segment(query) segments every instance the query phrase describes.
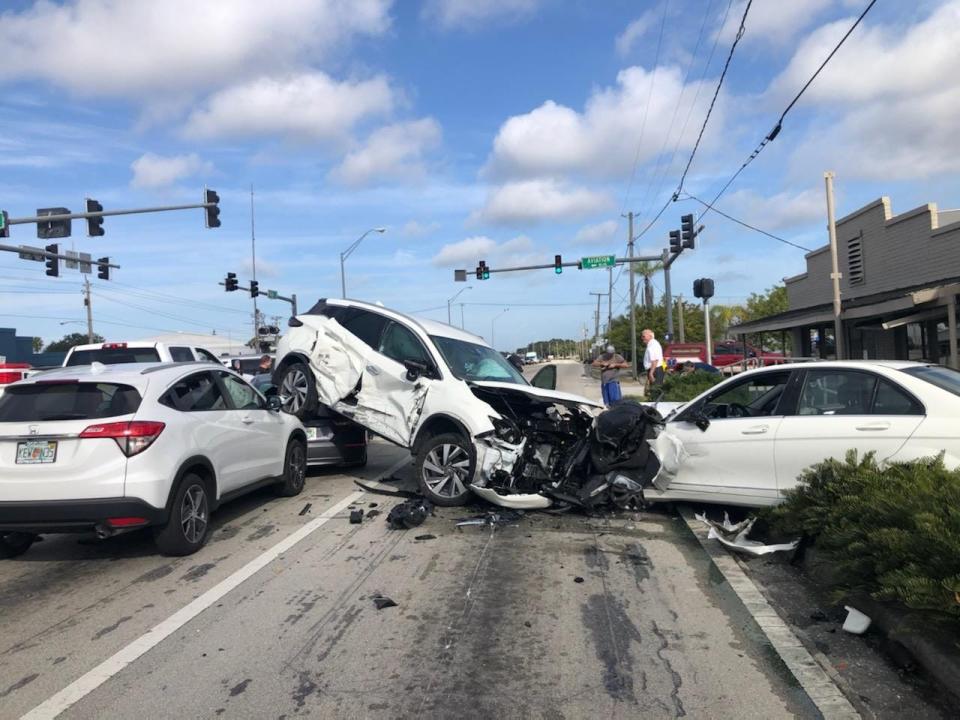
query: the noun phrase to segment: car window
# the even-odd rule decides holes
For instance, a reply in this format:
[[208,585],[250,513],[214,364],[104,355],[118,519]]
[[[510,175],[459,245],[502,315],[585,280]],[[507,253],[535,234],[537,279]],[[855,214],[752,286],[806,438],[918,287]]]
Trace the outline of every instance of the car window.
[[210,361],[215,363],[220,364],[219,359],[215,357],[212,353],[202,348],[195,348],[196,352],[200,360]]
[[782,372],[769,372],[752,375],[724,388],[707,398],[702,408],[703,413],[707,418],[716,419],[747,417],[761,417],[774,415],[777,411],[780,399],[791,375],[789,371]]
[[356,308],[351,308],[340,321],[344,327],[373,349],[378,350],[382,333],[388,321],[387,317]]
[[176,409],[187,412],[198,411],[225,410],[227,405],[219,386],[214,380],[213,375],[208,372],[201,372],[189,376],[178,381],[165,393],[160,402]]
[[141,397],[137,390],[131,386],[112,383],[62,382],[39,382],[41,383],[9,386],[0,398],[0,422],[33,422],[38,421],[99,419],[126,415],[136,412],[141,402]]
[[960,395],[960,371],[945,367],[935,366],[914,366],[902,370],[902,372],[922,380],[955,395]]
[[425,364],[429,367],[432,363],[423,345],[411,330],[395,322],[391,321],[382,339],[379,351],[388,357],[400,363],[410,360]]
[[225,373],[221,373],[220,375],[234,408],[243,410],[254,409],[262,409],[264,404],[259,394],[248,384],[235,376]]
[[194,360],[193,354],[188,347],[176,346],[178,347],[170,347],[169,349],[172,361],[177,362],[189,362]]
[[871,373],[832,369],[807,371],[798,405],[797,415],[853,415],[870,413],[877,377]]
[[74,351],[67,360],[66,366],[74,366],[87,365],[97,362],[104,364],[119,364],[149,362],[156,362],[161,360],[157,351],[154,347],[144,348],[109,347]]
[[897,387],[894,383],[884,379],[880,379],[873,404],[873,414],[886,415],[924,415],[924,409],[920,404],[904,391]]
[[496,381],[527,385],[528,383],[518,371],[496,351],[487,346],[442,336],[430,336],[453,375],[459,379],[467,381]]

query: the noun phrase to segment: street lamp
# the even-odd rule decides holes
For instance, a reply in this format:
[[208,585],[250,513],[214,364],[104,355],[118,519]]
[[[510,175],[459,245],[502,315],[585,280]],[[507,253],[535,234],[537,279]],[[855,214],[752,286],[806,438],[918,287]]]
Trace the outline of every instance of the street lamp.
[[352,244],[344,251],[340,253],[341,277],[342,298],[346,298],[344,262],[360,244],[367,235],[372,232],[384,233],[386,228],[382,227],[370,228],[365,232]]
[[447,300],[448,320],[448,324],[452,326],[451,309],[451,303],[464,291],[472,289],[472,286],[467,286],[458,291],[454,296]]
[[500,313],[492,318],[491,323],[491,347],[495,348],[495,324],[496,320],[504,314],[509,311],[510,308],[506,308]]

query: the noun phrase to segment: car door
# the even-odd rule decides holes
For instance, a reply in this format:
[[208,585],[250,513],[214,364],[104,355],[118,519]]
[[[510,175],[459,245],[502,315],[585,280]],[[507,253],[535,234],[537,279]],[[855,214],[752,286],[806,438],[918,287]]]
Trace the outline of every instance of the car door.
[[725,384],[678,415],[677,419],[668,424],[666,431],[677,440],[682,448],[682,458],[668,486],[669,493],[678,497],[754,505],[769,504],[778,497],[774,450],[774,438],[783,419],[780,408],[791,373],[787,370],[754,373]]
[[796,485],[798,478],[805,469],[828,458],[844,459],[848,451],[856,450],[860,456],[872,451],[880,461],[892,456],[901,448],[923,419],[924,408],[911,394],[891,380],[871,371],[851,368],[810,368],[803,371],[799,379],[800,389],[795,408],[784,419],[777,432],[775,452],[777,468],[778,488],[781,494]]
[[284,424],[278,413],[269,411],[263,397],[243,379],[224,371],[216,371],[229,405],[227,421],[239,441],[239,447],[233,461],[237,466],[239,482],[244,485],[269,477],[278,477],[281,473],[287,439],[284,435]]
[[182,412],[190,424],[195,452],[207,458],[213,466],[220,493],[228,492],[243,484],[242,469],[236,458],[244,449],[243,436],[235,431],[233,420],[224,392],[211,371],[206,370],[188,375],[176,381],[162,396],[160,402]]

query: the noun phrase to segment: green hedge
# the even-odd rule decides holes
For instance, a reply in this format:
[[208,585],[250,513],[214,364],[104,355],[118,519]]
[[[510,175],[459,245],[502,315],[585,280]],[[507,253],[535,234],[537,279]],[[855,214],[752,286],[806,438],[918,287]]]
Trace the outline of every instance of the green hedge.
[[647,391],[648,398],[654,399],[663,391],[662,401],[683,402],[692,399],[725,379],[722,375],[715,373],[709,373],[700,371],[685,374],[675,373],[669,373],[665,376],[663,384],[659,387],[650,387]]
[[879,599],[900,601],[913,608],[942,611],[960,619],[960,470],[947,470],[941,456],[910,462],[879,466],[871,453],[859,460],[854,450],[842,462],[832,458],[803,472],[798,487],[788,492],[786,502],[763,513],[775,534],[795,535],[801,533],[815,537],[816,546],[837,565],[838,577],[845,577],[843,589],[865,591]]

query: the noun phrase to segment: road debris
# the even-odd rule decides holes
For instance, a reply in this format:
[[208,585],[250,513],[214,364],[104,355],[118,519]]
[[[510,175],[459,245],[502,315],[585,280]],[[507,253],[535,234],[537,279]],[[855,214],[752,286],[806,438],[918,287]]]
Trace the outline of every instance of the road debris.
[[350,512],[349,520],[350,524],[361,524],[364,514],[364,509],[355,509]]
[[579,584],[584,582],[584,578],[580,576],[576,576],[575,578],[574,576],[574,582]]
[[695,518],[709,526],[708,539],[715,539],[729,549],[755,556],[760,556],[780,551],[793,551],[798,546],[799,540],[781,544],[767,544],[747,538],[757,518],[749,518],[735,524],[731,522],[726,511],[722,523],[711,520],[704,514],[695,514]]
[[490,527],[503,526],[514,523],[523,518],[525,513],[521,510],[511,511],[502,511],[489,511],[482,515],[478,515],[456,522],[456,527],[473,526],[488,526]]
[[303,516],[310,512],[312,505],[312,503],[307,502],[298,514],[299,516]]
[[391,607],[396,607],[399,605],[390,598],[381,594],[377,594],[371,597],[377,609],[380,610]]
[[436,539],[436,536],[432,534],[424,534],[422,535],[417,535],[414,539],[418,541],[424,541],[429,540]]
[[843,624],[842,629],[847,632],[853,634],[861,635],[870,627],[871,621],[870,617],[850,606],[844,606],[848,614]]
[[415,496],[392,508],[387,516],[387,521],[392,529],[409,529],[421,525],[429,515],[433,514],[433,504],[423,496]]

